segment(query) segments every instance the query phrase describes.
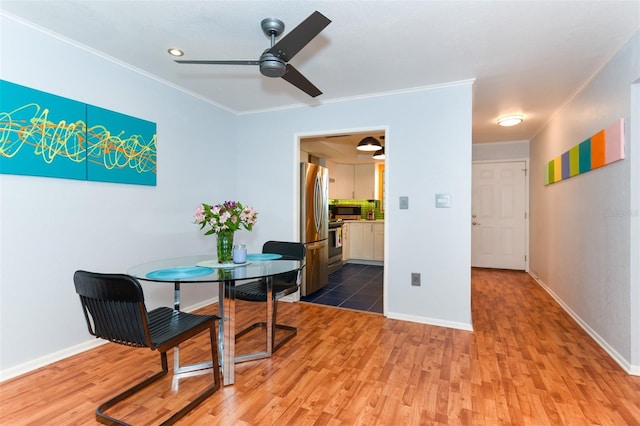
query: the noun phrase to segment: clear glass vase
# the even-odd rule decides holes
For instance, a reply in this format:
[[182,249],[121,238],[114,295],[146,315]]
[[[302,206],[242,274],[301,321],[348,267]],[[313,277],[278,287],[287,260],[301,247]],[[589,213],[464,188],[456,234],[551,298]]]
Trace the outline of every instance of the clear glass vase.
[[233,263],[233,249],[234,231],[222,231],[217,234],[217,253],[218,263],[224,264],[225,263]]

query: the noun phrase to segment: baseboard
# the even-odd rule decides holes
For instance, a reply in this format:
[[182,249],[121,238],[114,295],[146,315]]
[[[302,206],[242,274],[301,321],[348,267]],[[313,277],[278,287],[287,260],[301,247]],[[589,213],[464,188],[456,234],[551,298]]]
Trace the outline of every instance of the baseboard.
[[390,319],[394,319],[430,325],[467,331],[473,331],[472,324],[468,323],[464,323],[449,321],[445,321],[437,319],[403,314],[391,312],[387,312],[386,317]]
[[384,261],[372,260],[351,259],[348,260],[343,263],[354,264],[366,265],[375,266],[384,266]]
[[94,339],[64,349],[35,359],[1,371],[0,372],[0,382],[2,382],[27,373],[66,358],[95,348],[107,343],[105,340],[93,338]]
[[[91,338],[91,339],[79,344],[63,349],[6,369],[0,371],[0,382],[8,380],[61,360],[100,346],[109,342],[102,339]],[[203,301],[182,309],[184,312],[192,312],[219,301],[217,297]]]
[[562,307],[577,323],[585,332],[591,336],[598,345],[615,361],[617,362],[624,371],[631,375],[640,376],[640,366],[632,365],[612,347],[576,313],[545,283],[541,279],[531,272],[529,271],[529,275]]
[[218,299],[216,296],[215,298],[207,299],[203,301],[189,306],[185,308],[181,309],[181,311],[188,312],[193,312],[203,308],[212,304],[218,303]]

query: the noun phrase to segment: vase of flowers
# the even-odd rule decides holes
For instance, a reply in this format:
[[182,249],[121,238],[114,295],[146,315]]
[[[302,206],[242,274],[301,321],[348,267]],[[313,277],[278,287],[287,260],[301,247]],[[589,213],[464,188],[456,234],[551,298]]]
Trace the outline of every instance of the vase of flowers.
[[226,263],[232,263],[233,259],[232,254],[234,234],[234,231],[225,230],[227,231],[220,231],[217,235],[217,254],[218,262],[223,264]]
[[240,202],[234,201],[225,201],[224,203],[213,205],[203,203],[197,207],[194,215],[195,223],[200,224],[200,229],[208,228],[205,233],[205,235],[217,234],[217,254],[219,263],[232,263],[232,253],[234,232],[243,229],[251,231],[253,226],[257,221],[257,213],[251,206],[243,206]]

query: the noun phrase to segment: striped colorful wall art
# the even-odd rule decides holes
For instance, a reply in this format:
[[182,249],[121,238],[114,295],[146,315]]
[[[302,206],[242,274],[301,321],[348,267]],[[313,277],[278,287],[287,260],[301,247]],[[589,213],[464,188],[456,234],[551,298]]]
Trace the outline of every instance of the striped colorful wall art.
[[568,151],[546,163],[544,171],[544,184],[549,185],[609,164],[624,159],[624,119],[621,118],[610,126],[598,132],[579,144],[573,147]]

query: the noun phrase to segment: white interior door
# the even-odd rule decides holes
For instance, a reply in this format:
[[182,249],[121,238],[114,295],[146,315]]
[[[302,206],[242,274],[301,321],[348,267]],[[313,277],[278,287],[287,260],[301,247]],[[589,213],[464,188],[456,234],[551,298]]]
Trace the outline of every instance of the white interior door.
[[526,225],[526,164],[523,160],[512,162],[480,163],[473,163],[472,184],[472,266],[477,267],[511,269],[522,270],[526,269],[526,249],[525,245]]

